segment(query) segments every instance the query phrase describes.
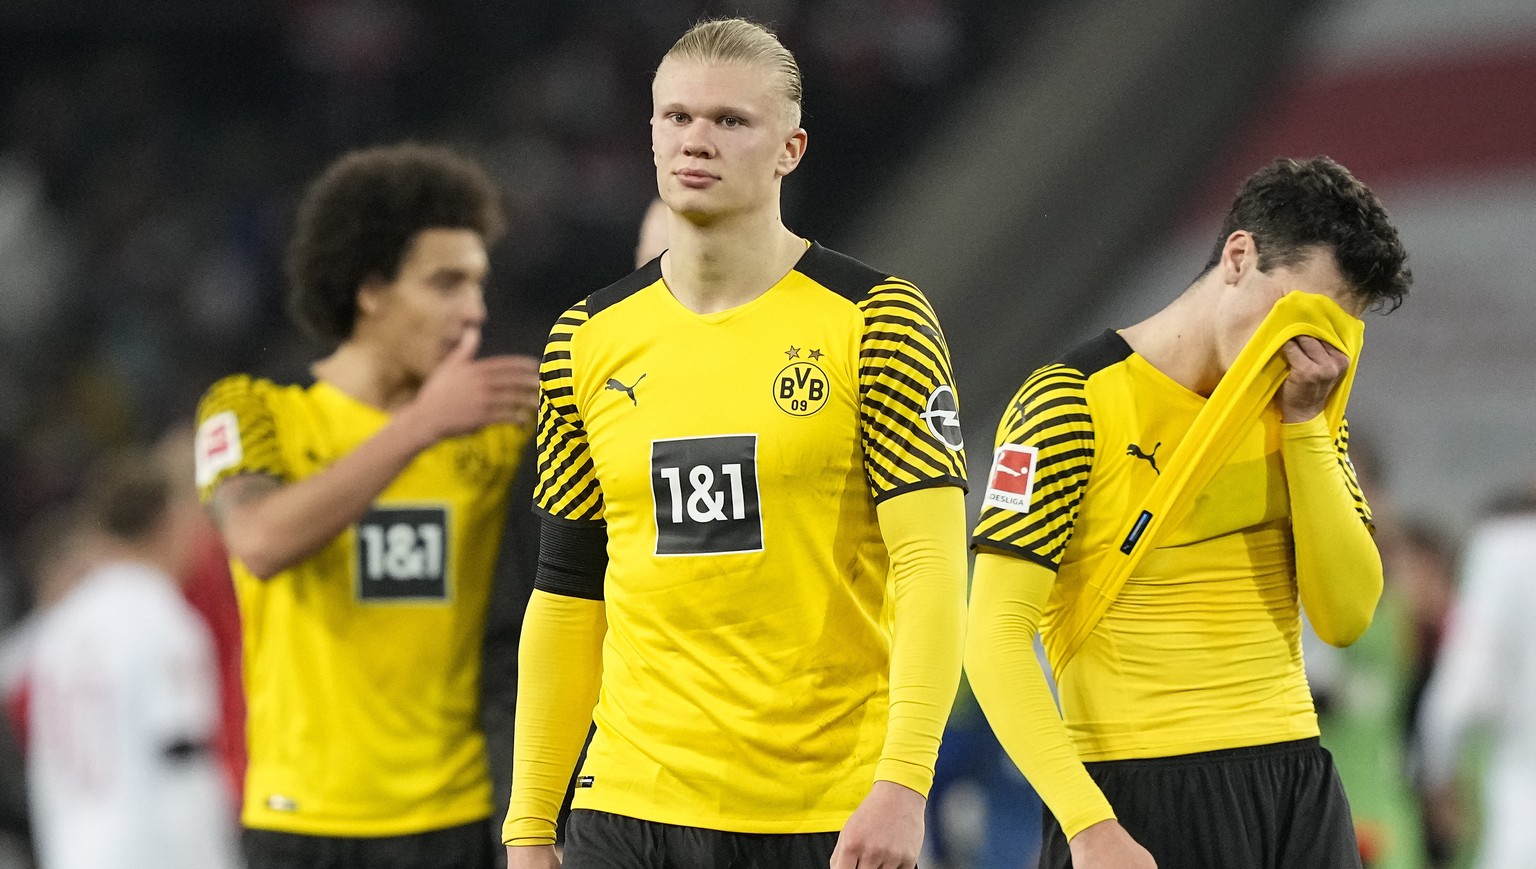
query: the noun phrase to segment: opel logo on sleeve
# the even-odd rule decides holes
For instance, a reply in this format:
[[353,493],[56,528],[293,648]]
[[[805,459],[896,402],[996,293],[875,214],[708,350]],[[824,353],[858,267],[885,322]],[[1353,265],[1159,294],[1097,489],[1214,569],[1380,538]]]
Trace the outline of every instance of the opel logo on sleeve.
[[941,385],[931,393],[926,402],[926,410],[921,414],[932,436],[951,449],[957,451],[963,449],[963,437],[959,421],[957,400],[953,389],[947,385]]

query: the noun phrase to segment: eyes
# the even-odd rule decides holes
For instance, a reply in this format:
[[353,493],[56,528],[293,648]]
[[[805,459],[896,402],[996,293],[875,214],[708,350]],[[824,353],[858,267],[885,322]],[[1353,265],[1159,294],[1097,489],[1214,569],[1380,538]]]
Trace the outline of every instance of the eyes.
[[[733,129],[747,126],[747,121],[739,116],[730,114],[723,114],[715,119],[715,123],[727,129]],[[668,113],[664,116],[667,121],[676,126],[689,126],[695,118],[687,113],[674,111]]]

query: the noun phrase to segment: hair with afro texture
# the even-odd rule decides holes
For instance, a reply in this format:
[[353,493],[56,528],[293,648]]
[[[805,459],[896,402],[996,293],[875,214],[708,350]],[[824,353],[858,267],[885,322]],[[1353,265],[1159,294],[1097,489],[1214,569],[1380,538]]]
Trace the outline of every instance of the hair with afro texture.
[[370,279],[394,280],[418,232],[429,229],[470,229],[479,234],[488,246],[501,234],[503,221],[498,188],[480,166],[444,147],[407,143],[349,152],[328,167],[307,189],[300,205],[285,264],[290,287],[290,309],[297,322],[319,340],[342,342],[351,337],[357,314],[357,292]]
[[1247,178],[1231,204],[1205,272],[1218,264],[1227,239],[1237,230],[1245,230],[1255,237],[1261,271],[1297,265],[1318,245],[1332,251],[1344,278],[1370,309],[1390,311],[1399,307],[1412,282],[1412,273],[1405,265],[1407,254],[1388,215],[1372,191],[1331,158],[1320,156],[1305,160],[1280,158]]

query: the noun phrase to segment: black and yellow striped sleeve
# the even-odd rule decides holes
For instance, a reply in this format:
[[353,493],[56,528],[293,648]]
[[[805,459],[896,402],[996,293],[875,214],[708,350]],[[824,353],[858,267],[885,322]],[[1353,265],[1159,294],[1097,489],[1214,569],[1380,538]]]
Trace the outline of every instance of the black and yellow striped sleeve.
[[541,365],[539,422],[536,437],[537,469],[538,475],[533,501],[538,511],[553,519],[580,522],[600,522],[604,516],[604,502],[594,469],[584,425],[575,397],[572,345],[575,333],[588,319],[586,300],[563,313],[552,328]]
[[1056,571],[1069,542],[1096,453],[1093,424],[1086,396],[1087,376],[1075,368],[1055,363],[1035,371],[1016,394],[999,424],[996,450],[988,477],[988,488],[973,536],[973,545],[1004,551]]
[[1356,512],[1363,522],[1374,531],[1374,524],[1371,511],[1360,484],[1356,470],[1349,456],[1349,426],[1346,418],[1341,423],[1335,438],[1335,445],[1340,466],[1344,473],[1347,488],[1354,502]]
[[230,477],[246,474],[263,474],[285,481],[289,479],[288,469],[281,453],[275,416],[266,398],[272,384],[246,375],[232,375],[217,381],[202,396],[197,411],[197,431],[195,441],[196,481],[201,499],[205,502],[211,499],[219,484]]
[[933,310],[918,287],[894,277],[874,287],[858,304],[864,317],[859,362],[860,415],[866,472],[871,494],[877,503],[904,492],[941,485],[967,486],[958,401],[949,351]]

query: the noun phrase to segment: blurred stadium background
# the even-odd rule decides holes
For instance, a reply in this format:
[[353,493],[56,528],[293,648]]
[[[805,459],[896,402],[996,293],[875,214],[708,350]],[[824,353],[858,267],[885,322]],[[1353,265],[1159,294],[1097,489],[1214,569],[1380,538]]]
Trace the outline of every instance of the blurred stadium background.
[[[1351,415],[1356,448],[1383,517],[1413,518],[1457,539],[1495,498],[1533,489],[1536,448],[1536,4],[1525,0],[1021,0],[757,0],[753,2],[471,2],[467,0],[5,0],[0,6],[0,624],[16,622],[31,608],[31,559],[39,529],[78,492],[92,458],[117,445],[144,443],[192,414],[198,393],[216,377],[238,369],[292,378],[319,352],[285,322],[280,257],[299,188],[324,164],[349,147],[408,138],[449,143],[483,160],[505,185],[511,232],[495,252],[489,348],[534,352],[558,310],[629,271],[638,220],[655,187],[648,156],[649,73],[666,46],[697,16],[741,13],[774,25],[799,57],[807,85],[808,159],[786,185],[786,223],[804,234],[913,279],[935,300],[957,359],[974,478],[984,474],[994,422],[1024,373],[1105,326],[1126,325],[1178,293],[1204,261],[1227,197],[1241,178],[1274,156],[1333,155],[1379,192],[1404,234],[1417,284],[1402,311],[1371,321]],[[1020,856],[989,854],[975,791],[946,818],[955,836],[945,865],[1019,865]],[[1408,822],[1387,845],[1392,866],[1420,866]],[[1345,679],[1348,697],[1375,689]]]

